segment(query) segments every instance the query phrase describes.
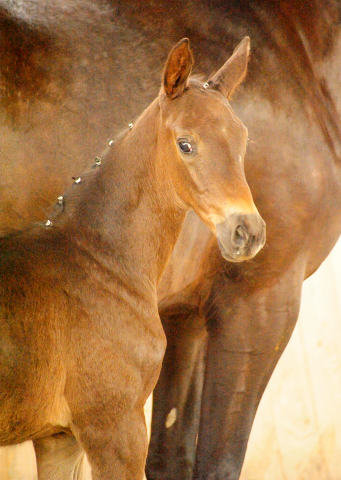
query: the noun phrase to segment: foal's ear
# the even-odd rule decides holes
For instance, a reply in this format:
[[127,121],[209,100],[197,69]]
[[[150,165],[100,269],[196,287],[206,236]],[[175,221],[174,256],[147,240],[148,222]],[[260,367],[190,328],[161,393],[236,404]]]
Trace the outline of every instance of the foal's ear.
[[169,98],[175,98],[181,95],[187,86],[188,84],[188,78],[191,72],[194,62],[192,53],[189,47],[189,40],[185,38],[177,43],[172,49],[168,57],[163,74],[163,86],[165,92]]
[[231,57],[226,62],[213,76],[208,82],[210,88],[214,88],[221,91],[228,99],[243,80],[246,75],[250,49],[250,41],[249,37],[244,37],[240,44],[236,47]]

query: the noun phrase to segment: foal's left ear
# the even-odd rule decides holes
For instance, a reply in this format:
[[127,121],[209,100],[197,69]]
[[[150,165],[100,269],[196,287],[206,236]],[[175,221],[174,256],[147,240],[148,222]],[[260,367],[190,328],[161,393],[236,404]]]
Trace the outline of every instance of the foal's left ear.
[[213,76],[208,82],[210,88],[214,88],[221,91],[228,99],[243,80],[246,75],[250,49],[250,41],[249,37],[244,37],[240,44],[236,47],[232,55],[220,69]]
[[163,86],[165,92],[169,98],[175,98],[181,95],[187,86],[188,84],[188,78],[191,72],[194,62],[192,53],[189,47],[189,40],[185,38],[177,43],[172,49],[168,57],[163,74]]

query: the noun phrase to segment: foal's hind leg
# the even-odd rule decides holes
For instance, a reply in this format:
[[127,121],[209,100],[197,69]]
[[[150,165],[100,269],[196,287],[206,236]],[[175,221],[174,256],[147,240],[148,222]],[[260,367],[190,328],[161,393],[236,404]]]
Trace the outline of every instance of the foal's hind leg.
[[83,480],[82,470],[83,472],[82,463],[83,465],[84,452],[78,443],[74,436],[63,433],[33,441],[36,455],[38,475],[38,480]]

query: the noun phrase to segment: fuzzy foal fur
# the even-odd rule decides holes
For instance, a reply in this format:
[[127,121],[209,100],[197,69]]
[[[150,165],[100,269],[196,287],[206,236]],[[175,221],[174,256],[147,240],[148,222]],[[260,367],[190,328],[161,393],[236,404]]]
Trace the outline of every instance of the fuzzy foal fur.
[[[180,231],[187,210],[192,207],[213,232],[222,231],[220,242],[223,255],[237,249],[223,228],[230,229],[229,220],[238,215],[252,240],[243,253],[249,257],[254,256],[264,243],[264,225],[255,207],[243,173],[242,158],[246,147],[246,129],[233,113],[224,96],[217,91],[207,91],[196,81],[188,83],[193,59],[186,38],[171,50],[165,69],[163,85],[159,96],[140,117],[131,131],[126,131],[110,148],[101,165],[93,168],[74,184],[52,218],[52,226],[41,225],[0,239],[0,405],[0,445],[8,445],[32,439],[36,450],[39,480],[64,480],[80,477],[83,452],[87,454],[91,466],[93,480],[142,479],[147,449],[147,439],[143,407],[157,381],[166,344],[157,308],[156,288]],[[243,57],[242,66],[235,65],[233,55],[226,65],[225,79],[231,66],[241,69],[236,84],[246,68],[248,56],[248,38],[238,47]],[[181,153],[179,139],[193,147],[191,155]]]

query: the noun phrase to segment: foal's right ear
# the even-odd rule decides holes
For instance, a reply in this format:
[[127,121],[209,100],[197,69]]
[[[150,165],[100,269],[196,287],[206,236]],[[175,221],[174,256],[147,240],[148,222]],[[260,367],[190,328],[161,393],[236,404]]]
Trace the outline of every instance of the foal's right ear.
[[246,74],[250,50],[250,41],[249,37],[245,37],[235,49],[232,55],[220,69],[209,79],[208,84],[211,88],[221,91],[228,99],[243,80]]
[[192,69],[194,62],[192,53],[189,47],[189,40],[186,37],[177,43],[172,49],[168,57],[163,74],[163,87],[166,94],[169,98],[175,98],[181,95],[188,85],[188,79]]

